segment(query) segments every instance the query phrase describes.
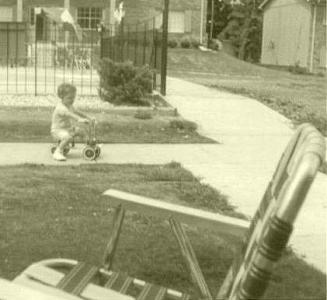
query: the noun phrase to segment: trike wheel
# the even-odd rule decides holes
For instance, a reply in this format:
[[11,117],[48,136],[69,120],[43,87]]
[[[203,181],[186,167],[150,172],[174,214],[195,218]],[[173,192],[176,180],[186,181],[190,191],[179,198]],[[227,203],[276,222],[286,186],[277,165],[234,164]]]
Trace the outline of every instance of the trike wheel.
[[86,146],[88,147],[85,147],[83,151],[83,155],[84,159],[89,160],[94,160],[96,157],[96,153],[95,149],[92,148],[92,147]]

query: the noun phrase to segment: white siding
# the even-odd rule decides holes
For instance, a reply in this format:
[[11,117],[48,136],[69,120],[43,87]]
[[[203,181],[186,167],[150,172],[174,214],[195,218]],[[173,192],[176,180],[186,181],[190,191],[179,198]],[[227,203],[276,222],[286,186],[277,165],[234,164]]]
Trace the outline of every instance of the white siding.
[[300,66],[306,67],[307,65],[309,47],[310,35],[311,9],[309,4],[302,0],[276,0],[271,2],[271,4],[266,7],[264,14],[263,36],[262,49],[262,57],[261,61],[263,64],[286,65],[293,65],[298,62]]

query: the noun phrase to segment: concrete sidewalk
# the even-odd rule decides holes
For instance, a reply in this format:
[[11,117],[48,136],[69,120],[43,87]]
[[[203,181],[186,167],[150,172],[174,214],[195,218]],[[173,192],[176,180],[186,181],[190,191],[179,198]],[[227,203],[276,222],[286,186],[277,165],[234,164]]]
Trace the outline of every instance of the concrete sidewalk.
[[[220,91],[174,78],[169,78],[168,83],[169,90],[166,99],[172,106],[176,107],[182,116],[196,122],[199,126],[200,133],[222,143],[220,156],[213,157],[211,166],[191,164],[184,165],[192,171],[195,176],[200,176],[211,185],[229,196],[229,201],[237,207],[239,211],[252,216],[260,201],[264,190],[271,177],[279,159],[293,132],[292,125],[288,119],[255,100],[245,97]],[[295,224],[295,230],[291,239],[291,244],[296,252],[317,268],[326,273],[326,208],[327,176],[319,173],[311,189]]]

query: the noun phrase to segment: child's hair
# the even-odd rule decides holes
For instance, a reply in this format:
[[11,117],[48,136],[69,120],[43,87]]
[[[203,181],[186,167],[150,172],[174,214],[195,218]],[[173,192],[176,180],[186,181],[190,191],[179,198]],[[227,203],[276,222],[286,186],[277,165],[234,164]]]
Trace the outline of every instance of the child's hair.
[[57,90],[57,94],[59,98],[63,99],[65,95],[66,95],[71,92],[75,92],[76,94],[76,87],[74,85],[67,83],[63,83],[59,85]]

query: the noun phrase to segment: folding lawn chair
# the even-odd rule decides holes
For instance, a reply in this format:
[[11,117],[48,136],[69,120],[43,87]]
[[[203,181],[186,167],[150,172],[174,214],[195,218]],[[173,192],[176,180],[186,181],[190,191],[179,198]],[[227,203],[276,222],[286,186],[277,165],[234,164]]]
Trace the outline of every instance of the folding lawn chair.
[[[113,190],[107,190],[104,194],[105,198],[115,210],[111,237],[105,252],[103,266],[99,268],[72,260],[56,259],[43,261],[33,264],[25,270],[15,279],[14,283],[67,299],[79,298],[96,300],[121,299],[147,299],[152,300],[175,299],[191,299],[189,295],[131,277],[126,274],[112,271],[112,264],[126,210],[131,210],[168,220],[175,235],[192,280],[199,292],[201,299],[258,299],[262,298],[269,281],[273,268],[286,246],[292,231],[292,226],[320,165],[324,161],[325,149],[324,139],[318,131],[308,123],[299,127],[282,156],[271,181],[268,186],[258,209],[251,223],[242,220],[200,210],[142,197],[131,194]],[[220,288],[217,296],[213,297],[200,268],[196,258],[195,253],[183,227],[181,223],[212,230],[219,234],[231,234],[243,238],[242,246],[231,267],[223,284]]]

